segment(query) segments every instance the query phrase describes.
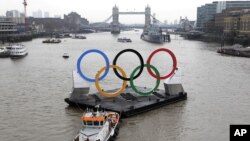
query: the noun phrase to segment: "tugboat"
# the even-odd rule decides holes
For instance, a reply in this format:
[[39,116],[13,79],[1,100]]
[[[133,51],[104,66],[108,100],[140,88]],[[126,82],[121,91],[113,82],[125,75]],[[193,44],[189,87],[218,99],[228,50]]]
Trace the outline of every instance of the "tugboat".
[[61,40],[59,39],[53,38],[49,38],[51,39],[47,39],[43,41],[41,42],[43,43],[61,43]]
[[87,112],[83,114],[80,119],[82,120],[82,124],[83,126],[79,133],[74,139],[74,141],[106,141],[114,139],[118,134],[119,132],[119,128],[118,126],[120,117],[118,113],[114,112],[110,112],[106,111],[106,112],[97,110],[96,112],[90,111]]
[[10,56],[10,50],[9,50],[5,47],[1,47],[0,50],[0,58],[5,58]]
[[118,38],[117,41],[120,42],[132,42],[132,40],[128,38],[124,37],[122,38]]

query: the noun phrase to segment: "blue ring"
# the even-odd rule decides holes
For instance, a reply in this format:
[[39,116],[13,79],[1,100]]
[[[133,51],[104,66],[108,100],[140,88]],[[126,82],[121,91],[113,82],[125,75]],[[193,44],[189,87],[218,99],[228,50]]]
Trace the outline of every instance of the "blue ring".
[[110,66],[109,67],[109,63],[110,65],[109,60],[106,54],[103,52],[99,50],[95,49],[91,49],[89,50],[88,50],[82,53],[80,57],[78,58],[77,63],[77,70],[81,77],[85,80],[91,82],[95,82],[95,79],[93,79],[89,78],[82,73],[80,65],[81,63],[81,59],[82,61],[83,57],[90,53],[92,53],[92,52],[100,54],[105,60],[106,64],[106,68],[104,74],[98,79],[101,80],[108,74]]

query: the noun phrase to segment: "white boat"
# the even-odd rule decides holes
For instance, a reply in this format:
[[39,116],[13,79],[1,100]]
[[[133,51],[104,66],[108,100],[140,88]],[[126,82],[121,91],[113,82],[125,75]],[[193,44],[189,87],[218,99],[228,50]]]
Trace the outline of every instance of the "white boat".
[[62,57],[65,58],[69,58],[69,54],[68,53],[64,53]]
[[132,42],[132,40],[128,38],[124,37],[122,38],[118,38],[117,41],[120,42]]
[[21,44],[13,44],[15,45],[11,45],[6,47],[10,52],[10,57],[13,58],[20,58],[25,56],[28,55],[27,48],[25,48],[25,46]]
[[5,58],[10,56],[10,50],[9,50],[5,47],[1,47],[0,50],[0,58]]
[[76,34],[72,36],[72,39],[86,39],[86,36],[82,35],[76,35]]
[[105,111],[106,112],[99,111],[95,112],[85,112],[81,118],[83,126],[79,133],[74,139],[74,141],[106,141],[114,139],[118,134],[119,130],[118,125],[120,117],[120,115],[119,114],[115,112],[111,112]]

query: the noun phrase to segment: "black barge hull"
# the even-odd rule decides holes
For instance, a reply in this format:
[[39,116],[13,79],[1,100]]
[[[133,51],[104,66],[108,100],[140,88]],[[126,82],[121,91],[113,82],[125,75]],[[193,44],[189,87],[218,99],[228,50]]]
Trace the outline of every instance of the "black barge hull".
[[[65,102],[73,106],[78,106],[82,108],[95,108],[96,105],[100,105],[101,109],[103,109],[120,113],[122,117],[129,117],[137,114],[155,109],[163,106],[187,99],[187,93],[183,92],[182,92],[178,94],[170,94],[172,95],[165,94],[165,90],[156,90],[158,91],[152,93],[152,95],[148,96],[142,96],[135,93],[131,88],[131,87],[126,88],[126,93],[124,93],[119,96],[112,98],[104,97],[98,93],[92,94],[83,94],[78,96],[81,96],[76,99],[67,98],[66,97]],[[118,89],[113,89],[115,90],[110,90],[107,92],[113,92],[117,90]],[[144,89],[148,89],[146,88],[141,88]]]

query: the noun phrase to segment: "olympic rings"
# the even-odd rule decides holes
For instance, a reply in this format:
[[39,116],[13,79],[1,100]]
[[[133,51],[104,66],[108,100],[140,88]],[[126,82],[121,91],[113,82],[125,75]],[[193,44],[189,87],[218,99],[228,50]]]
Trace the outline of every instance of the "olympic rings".
[[164,48],[160,48],[156,50],[151,53],[147,61],[147,64],[150,64],[151,60],[153,56],[154,55],[158,52],[163,51],[169,53],[173,61],[173,67],[170,73],[166,75],[161,77],[162,76],[158,76],[154,74],[150,68],[151,67],[147,67],[147,69],[151,76],[152,76],[157,79],[165,79],[171,76],[171,74],[172,76],[175,70],[176,70],[177,64],[176,58],[173,52],[168,49]]
[[[135,50],[131,49],[126,49],[121,51],[115,56],[115,57],[113,61],[113,65],[116,65],[117,60],[120,55],[126,52],[132,52],[136,54],[139,58],[140,60],[140,64],[141,64],[139,68],[140,68],[140,69],[137,75],[136,75],[132,78],[135,79],[139,77],[142,72],[144,67],[143,68],[144,63],[143,58],[140,53]],[[115,72],[116,76],[123,80],[129,81],[131,80],[131,76],[130,78],[126,78],[119,75],[121,74],[118,73],[116,68],[113,68],[114,72]]]
[[[106,70],[106,67],[104,67],[100,69],[97,73],[95,79],[95,84],[98,91],[101,95],[108,97],[114,97],[118,96],[126,89],[127,81],[123,80],[122,88],[115,92],[116,93],[111,93],[111,94],[104,91],[102,89],[99,84],[99,79],[98,79],[101,73],[105,70]],[[112,65],[109,66],[114,69],[114,68],[119,70],[122,74],[122,76],[126,78],[127,77],[126,74],[122,68],[118,66]]]
[[[156,84],[156,86],[151,91],[147,92],[140,92],[136,87],[134,84],[133,79],[131,79],[130,82],[131,88],[137,93],[141,95],[145,96],[149,95],[158,88],[160,83],[160,79],[157,79]],[[149,64],[144,64],[143,67],[149,67],[153,69],[157,76],[160,76],[160,74],[158,70],[153,66]],[[130,77],[133,78],[133,77],[135,73],[141,66],[136,67],[138,68],[134,68],[136,69],[132,72]]]
[[[106,54],[99,50],[95,49],[88,50],[81,54],[77,61],[77,68],[78,72],[83,79],[90,82],[95,82],[96,87],[100,94],[107,97],[112,97],[119,96],[126,88],[127,81],[130,81],[130,84],[133,90],[137,93],[141,95],[146,96],[150,94],[154,91],[159,87],[160,81],[161,79],[165,79],[169,77],[173,74],[176,69],[177,65],[177,61],[175,56],[173,52],[168,49],[164,48],[159,48],[151,53],[148,59],[147,58],[147,62],[145,65],[143,59],[139,52],[135,50],[131,49],[127,49],[123,50],[116,55],[113,61],[113,65],[110,65],[109,59],[108,58]],[[84,57],[85,56],[90,53],[97,53],[101,55],[105,60],[106,64],[106,66],[100,69],[97,73],[94,80],[84,75],[80,67],[81,61]],[[153,56],[160,51],[168,52],[167,53],[171,56],[173,63],[173,67],[170,73],[164,76],[160,76],[159,72],[154,66],[150,64],[151,61]],[[132,52],[134,53],[139,57],[141,65],[135,68],[131,74],[129,78],[127,78],[126,74],[122,68],[116,65],[117,60],[120,55],[126,52]],[[113,68],[113,69],[115,73],[119,78],[123,80],[123,82],[122,86],[119,90],[114,93],[108,93],[103,91],[100,86],[99,83],[100,80],[104,79],[108,73],[110,67]],[[144,67],[147,67],[147,69],[150,75],[157,79],[155,88],[152,90],[148,92],[140,92],[135,86],[133,80],[139,77],[142,72]],[[122,76],[117,72],[117,69],[121,72]],[[100,74],[104,71],[103,75],[100,78]],[[139,71],[135,76],[135,74],[139,69]],[[152,72],[151,68],[153,69],[154,73]]]
[[95,82],[97,80],[89,78],[82,73],[80,65],[81,63],[81,59],[82,61],[83,57],[90,53],[94,53],[92,52],[100,54],[105,59],[106,65],[105,71],[103,75],[98,79],[101,80],[108,74],[109,70],[109,60],[106,54],[103,52],[99,50],[95,49],[91,49],[86,51],[82,54],[81,55],[77,61],[77,68],[78,72],[82,78],[86,80],[87,81],[91,82]]

